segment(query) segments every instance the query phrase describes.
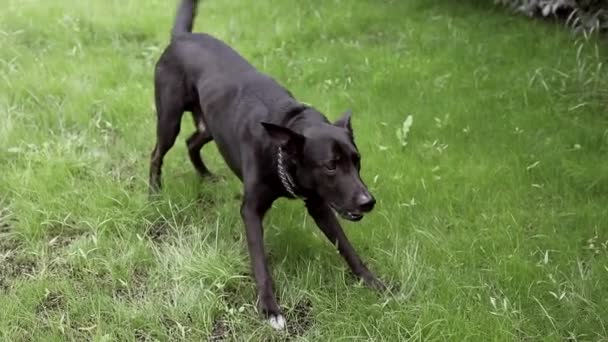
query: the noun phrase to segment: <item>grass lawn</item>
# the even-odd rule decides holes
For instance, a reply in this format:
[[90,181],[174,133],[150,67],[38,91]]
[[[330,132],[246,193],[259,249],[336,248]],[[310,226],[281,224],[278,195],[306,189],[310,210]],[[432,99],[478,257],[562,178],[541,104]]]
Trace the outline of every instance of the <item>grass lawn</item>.
[[[277,294],[288,321],[288,333],[276,333],[258,317],[239,205],[240,183],[228,170],[212,143],[203,151],[211,170],[228,178],[220,184],[201,183],[188,160],[184,139],[195,129],[186,115],[178,142],[165,159],[163,199],[155,204],[147,201],[148,162],[154,142],[153,65],[168,41],[176,1],[0,0],[0,339],[7,341],[54,341],[203,340],[210,337],[231,340],[439,340],[462,341],[565,340],[608,340],[608,74],[598,67],[608,51],[581,40],[559,26],[512,15],[488,1],[411,0],[407,1],[237,1],[211,0],[202,2],[195,28],[223,38],[256,65],[333,119],[351,107],[356,140],[363,155],[363,176],[378,200],[375,211],[359,223],[343,222],[347,234],[370,268],[387,282],[402,284],[399,293],[380,295],[357,283],[338,254],[317,229],[300,202],[279,200],[267,216],[265,237]],[[409,114],[414,120],[403,146],[396,133]]]

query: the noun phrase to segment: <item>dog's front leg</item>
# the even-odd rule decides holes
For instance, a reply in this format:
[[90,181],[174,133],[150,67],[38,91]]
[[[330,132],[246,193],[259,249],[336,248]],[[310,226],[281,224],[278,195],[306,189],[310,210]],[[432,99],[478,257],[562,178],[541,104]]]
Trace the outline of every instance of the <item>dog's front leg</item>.
[[270,207],[272,203],[272,199],[267,196],[260,189],[252,188],[247,190],[246,188],[241,208],[241,215],[245,225],[249,253],[253,272],[255,278],[259,302],[258,306],[263,315],[268,318],[271,326],[275,329],[280,330],[285,328],[285,320],[281,313],[274,294],[272,280],[270,273],[267,266],[267,261],[264,249],[263,232],[263,228],[262,223],[264,215]]
[[337,247],[339,252],[345,260],[353,273],[364,281],[370,287],[380,290],[385,290],[386,286],[366,267],[350,243],[331,208],[327,205],[317,200],[311,200],[306,203],[308,211],[318,226],[330,241]]

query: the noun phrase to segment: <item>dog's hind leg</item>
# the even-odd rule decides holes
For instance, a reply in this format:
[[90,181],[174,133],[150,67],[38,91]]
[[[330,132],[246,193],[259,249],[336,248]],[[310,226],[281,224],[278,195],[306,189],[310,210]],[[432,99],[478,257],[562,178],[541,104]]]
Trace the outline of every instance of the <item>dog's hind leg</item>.
[[166,88],[161,89],[157,89],[156,100],[156,107],[158,116],[157,125],[157,141],[151,156],[149,186],[150,193],[158,192],[161,188],[161,172],[164,156],[173,146],[180,130],[180,123],[183,112],[183,105],[179,99],[183,98]]
[[204,145],[213,140],[211,133],[207,129],[203,119],[202,111],[198,108],[197,108],[192,111],[194,121],[197,128],[197,131],[192,134],[186,141],[187,146],[190,159],[194,167],[201,177],[210,178],[214,178],[212,173],[207,168],[201,157],[201,150],[204,146]]

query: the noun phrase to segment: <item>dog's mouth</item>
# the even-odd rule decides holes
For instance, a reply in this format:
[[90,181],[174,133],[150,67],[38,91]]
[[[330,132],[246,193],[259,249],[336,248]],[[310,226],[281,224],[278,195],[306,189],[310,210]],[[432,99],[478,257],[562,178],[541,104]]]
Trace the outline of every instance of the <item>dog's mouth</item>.
[[363,218],[363,214],[359,213],[351,212],[346,212],[339,214],[344,218],[350,221],[355,221],[353,222],[359,221]]
[[347,220],[352,221],[354,222],[359,221],[363,218],[364,214],[358,211],[350,211],[342,209],[341,209],[334,204],[332,202],[330,205],[334,211],[338,213],[341,217]]

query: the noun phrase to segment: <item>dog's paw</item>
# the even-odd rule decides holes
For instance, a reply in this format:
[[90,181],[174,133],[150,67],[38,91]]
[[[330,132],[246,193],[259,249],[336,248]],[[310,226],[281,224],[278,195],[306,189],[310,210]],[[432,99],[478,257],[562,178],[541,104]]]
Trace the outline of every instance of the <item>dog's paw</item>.
[[160,190],[159,189],[149,188],[148,192],[148,196],[147,198],[149,202],[154,202],[158,201],[162,199],[162,195]]
[[278,314],[280,315],[271,315],[268,320],[268,322],[273,329],[276,330],[284,330],[286,326],[286,321],[282,314]]
[[363,278],[364,283],[369,287],[373,289],[381,292],[385,292],[388,288],[386,284],[374,276],[369,276]]

